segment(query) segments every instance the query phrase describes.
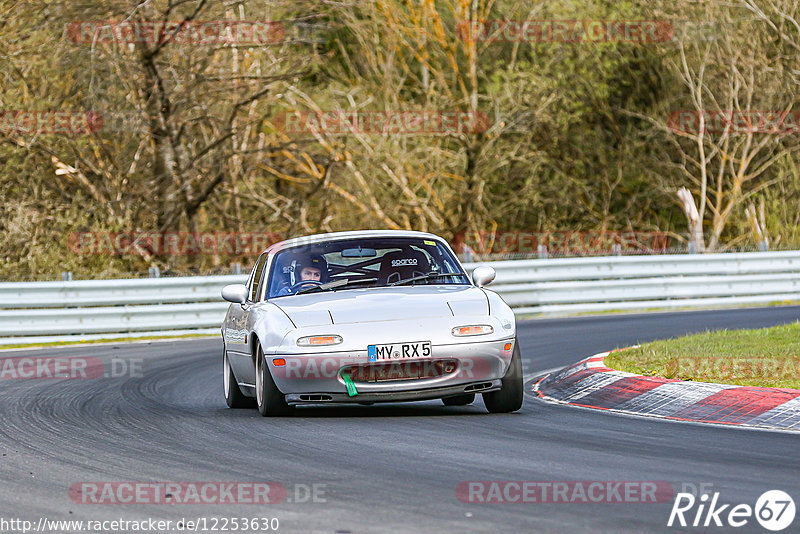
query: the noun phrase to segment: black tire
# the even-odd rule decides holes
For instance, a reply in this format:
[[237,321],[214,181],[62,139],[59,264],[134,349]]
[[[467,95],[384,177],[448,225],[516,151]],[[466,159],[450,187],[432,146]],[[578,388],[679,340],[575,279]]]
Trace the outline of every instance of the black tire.
[[274,416],[281,416],[288,415],[292,412],[292,408],[286,402],[284,394],[280,392],[274,382],[262,350],[259,344],[257,349],[256,360],[256,404],[259,412],[263,417]]
[[223,346],[223,386],[226,403],[229,408],[236,409],[255,408],[256,404],[255,399],[246,396],[241,392],[234,374],[231,368],[225,348]]
[[474,402],[475,398],[475,393],[466,394],[450,397],[442,398],[442,401],[445,406],[463,406],[468,405]]
[[518,342],[515,339],[514,348],[510,365],[505,375],[502,379],[501,390],[482,394],[483,399],[487,409],[491,413],[509,413],[520,409],[522,405],[524,393],[523,388],[523,378],[521,356]]

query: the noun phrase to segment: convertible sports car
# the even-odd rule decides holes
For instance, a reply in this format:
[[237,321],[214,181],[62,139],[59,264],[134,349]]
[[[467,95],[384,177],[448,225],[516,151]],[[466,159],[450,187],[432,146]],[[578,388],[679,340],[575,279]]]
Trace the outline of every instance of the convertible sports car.
[[440,399],[448,406],[471,404],[479,392],[489,413],[518,411],[523,401],[522,369],[514,313],[497,294],[483,288],[495,278],[494,268],[482,266],[473,270],[471,281],[446,241],[429,233],[406,231],[361,231],[332,233],[292,239],[271,245],[258,259],[246,285],[235,284],[224,287],[221,296],[231,303],[222,326],[224,391],[229,408],[257,407],[263,416],[289,414],[296,405],[310,404],[395,402]]

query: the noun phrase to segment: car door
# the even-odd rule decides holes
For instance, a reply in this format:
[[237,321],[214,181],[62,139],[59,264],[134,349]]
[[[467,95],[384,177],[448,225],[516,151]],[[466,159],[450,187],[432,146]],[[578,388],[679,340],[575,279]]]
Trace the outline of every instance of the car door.
[[243,304],[234,304],[230,307],[225,326],[225,346],[229,360],[239,383],[253,387],[255,379],[253,362],[250,350],[249,325],[252,324],[251,315],[254,305],[258,303],[262,291],[268,254],[265,252],[260,256],[253,269],[247,284],[249,292],[247,301]]

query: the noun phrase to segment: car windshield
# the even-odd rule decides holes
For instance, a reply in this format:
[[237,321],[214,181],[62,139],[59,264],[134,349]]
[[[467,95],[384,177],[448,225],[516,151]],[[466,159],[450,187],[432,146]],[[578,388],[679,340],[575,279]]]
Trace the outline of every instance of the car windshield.
[[469,284],[469,280],[449,248],[438,240],[419,238],[406,238],[388,237],[339,240],[287,248],[277,253],[272,263],[267,298],[272,298],[318,291],[337,291],[367,287],[383,287],[396,285]]

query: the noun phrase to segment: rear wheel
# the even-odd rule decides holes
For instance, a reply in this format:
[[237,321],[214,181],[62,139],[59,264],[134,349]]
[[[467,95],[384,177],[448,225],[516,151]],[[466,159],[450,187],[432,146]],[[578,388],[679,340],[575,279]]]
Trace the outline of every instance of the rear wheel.
[[225,399],[228,406],[233,409],[252,408],[256,406],[255,400],[249,397],[243,396],[231,367],[227,352],[223,346],[223,382]]
[[470,404],[475,400],[475,393],[471,393],[467,394],[450,397],[442,398],[442,401],[445,406],[462,406]]
[[259,413],[263,416],[279,416],[291,414],[291,407],[286,403],[284,394],[280,392],[275,384],[268,367],[263,352],[259,344],[256,357],[256,401]]
[[501,382],[501,388],[499,391],[484,393],[482,395],[486,407],[490,413],[506,413],[515,411],[521,408],[523,401],[523,382],[521,356],[518,342],[515,340],[511,362],[507,371]]

